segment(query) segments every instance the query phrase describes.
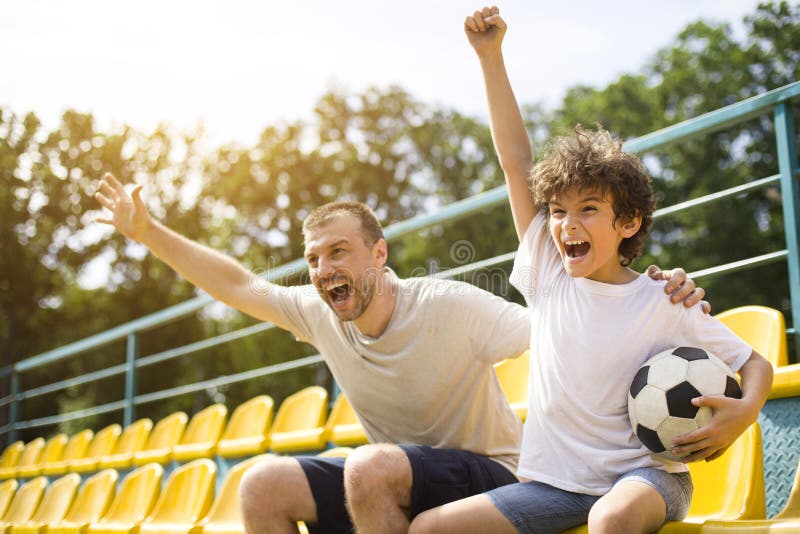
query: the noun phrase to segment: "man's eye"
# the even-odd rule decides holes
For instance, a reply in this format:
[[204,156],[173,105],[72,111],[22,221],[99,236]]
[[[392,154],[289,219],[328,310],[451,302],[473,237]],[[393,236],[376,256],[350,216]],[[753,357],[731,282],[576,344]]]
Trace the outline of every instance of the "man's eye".
[[595,211],[598,209],[594,206],[590,206],[585,206],[583,209],[583,211]]

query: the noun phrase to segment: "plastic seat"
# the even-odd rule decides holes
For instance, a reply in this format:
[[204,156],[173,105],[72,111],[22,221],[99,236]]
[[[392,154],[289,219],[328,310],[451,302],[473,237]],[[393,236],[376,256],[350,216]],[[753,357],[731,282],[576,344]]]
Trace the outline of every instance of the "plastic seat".
[[152,462],[163,464],[168,462],[172,449],[180,440],[186,426],[189,417],[183,412],[175,412],[161,420],[156,424],[151,433],[144,448],[140,451],[133,454],[132,465],[139,466]]
[[200,411],[192,417],[180,442],[173,447],[171,458],[179,462],[185,462],[201,458],[209,458],[213,457],[216,446],[224,427],[228,409],[222,404],[215,404]]
[[0,469],[4,468],[13,467],[17,465],[19,458],[24,447],[24,442],[20,440],[12,443],[5,448],[0,456]]
[[495,365],[495,372],[504,393],[511,407],[523,421],[526,419],[528,410],[528,388],[530,357],[529,351],[524,351],[521,355],[515,358],[509,358]]
[[0,483],[0,518],[5,515],[14,496],[19,484],[14,478]]
[[179,467],[170,475],[150,517],[139,525],[139,532],[157,534],[168,533],[179,533],[188,534],[207,513],[213,500],[216,469],[214,462],[209,459],[199,459]]
[[340,393],[335,401],[327,421],[325,430],[326,434],[325,439],[333,443],[338,446],[353,446],[362,445],[368,443],[368,438],[349,401],[343,393]]
[[[764,518],[766,513],[761,432],[758,424],[754,423],[734,442],[722,456],[710,462],[701,461],[689,463],[689,467],[694,485],[694,491],[687,517],[681,522],[668,522],[658,530],[658,534],[693,533],[703,532],[704,522],[710,520],[732,521],[741,519]],[[586,533],[588,528],[584,525],[565,531],[570,534]]]
[[46,462],[41,465],[41,472],[43,475],[54,476],[64,474],[68,469],[71,461],[84,457],[94,434],[92,430],[86,429],[72,436],[67,443],[61,460]]
[[86,531],[91,534],[106,534],[130,532],[149,515],[159,495],[162,477],[164,471],[162,466],[156,463],[150,463],[133,471],[124,478],[107,512],[99,521],[91,523]]
[[273,421],[274,400],[266,394],[251,399],[237,407],[234,411],[217,445],[216,452],[219,456],[230,458],[256,455],[264,452],[268,446],[268,433]]
[[39,505],[47,485],[47,479],[41,476],[33,479],[24,484],[17,490],[0,524],[0,534],[4,534],[9,531],[12,524],[23,523],[31,518]]
[[96,471],[101,458],[106,455],[110,454],[114,449],[121,434],[122,430],[120,424],[111,424],[96,433],[86,453],[85,457],[70,461],[69,468],[72,472],[84,473]]
[[41,465],[45,463],[52,462],[60,460],[63,456],[68,439],[65,433],[55,435],[46,441],[39,457],[38,461],[27,465],[22,462],[18,465],[16,472],[16,477],[27,478],[32,478],[41,474]]
[[119,438],[113,451],[109,454],[101,457],[97,467],[104,469],[109,468],[120,469],[126,469],[130,467],[133,459],[133,454],[143,449],[151,432],[153,424],[149,418],[143,418],[132,423],[125,428]]
[[326,418],[328,394],[326,390],[319,386],[310,386],[286,398],[278,409],[270,435],[270,448],[275,452],[282,452],[323,449],[326,442],[324,432],[324,426]]
[[53,521],[48,524],[47,534],[80,534],[85,531],[88,524],[99,520],[106,511],[113,497],[118,477],[117,470],[107,469],[97,473],[86,480],[79,490],[73,504],[62,521]]
[[715,316],[754,349],[776,367],[788,365],[788,356],[785,321],[782,313],[772,308],[761,306],[752,305],[735,308],[721,313]]
[[48,488],[38,508],[30,520],[20,523],[11,523],[10,534],[38,534],[43,532],[49,523],[62,521],[74,500],[76,492],[81,480],[80,476],[76,473],[70,473],[54,481]]
[[250,467],[268,457],[268,455],[259,455],[248,459],[234,466],[227,475],[217,496],[206,518],[199,526],[192,530],[191,534],[201,533],[210,534],[241,534],[245,533],[240,509],[239,490],[239,485],[244,474]]
[[38,464],[45,442],[44,438],[38,437],[27,443],[19,456],[18,461],[15,467],[9,467],[0,469],[0,478],[5,479],[16,477],[18,469],[23,468],[31,468]]
[[703,533],[718,534],[730,532],[738,534],[752,534],[764,532],[800,532],[800,462],[799,462],[788,500],[781,511],[771,519],[727,521],[709,520],[703,526]]

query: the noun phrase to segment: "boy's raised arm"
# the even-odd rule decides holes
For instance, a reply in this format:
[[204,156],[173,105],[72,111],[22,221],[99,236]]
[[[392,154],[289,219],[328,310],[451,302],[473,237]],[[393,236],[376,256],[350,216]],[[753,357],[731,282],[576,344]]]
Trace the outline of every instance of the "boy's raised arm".
[[537,210],[528,188],[528,175],[532,166],[532,153],[530,140],[508,78],[502,54],[501,45],[507,27],[505,21],[499,16],[499,7],[484,8],[467,17],[464,24],[465,32],[480,61],[483,74],[488,103],[490,127],[495,148],[506,179],[514,222],[518,237],[521,241]]
[[188,239],[152,219],[140,196],[142,186],[137,186],[130,195],[113,175],[107,173],[101,182],[100,191],[95,194],[96,200],[104,207],[111,211],[111,218],[98,217],[96,221],[114,226],[121,234],[142,244],[186,279],[215,298],[241,311],[264,321],[275,322],[275,315],[263,293],[270,290],[270,283],[258,279],[258,288],[252,286],[256,276],[228,256]]

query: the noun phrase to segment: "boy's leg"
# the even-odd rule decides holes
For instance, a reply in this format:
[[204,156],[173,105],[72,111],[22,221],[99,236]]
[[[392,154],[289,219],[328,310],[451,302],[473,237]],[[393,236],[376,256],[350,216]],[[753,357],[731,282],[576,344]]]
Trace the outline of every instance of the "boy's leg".
[[626,474],[618,480],[614,487],[595,504],[589,514],[589,528],[591,532],[651,532],[656,530],[667,520],[682,520],[688,511],[693,489],[689,472],[670,473],[654,468],[641,468]]
[[305,521],[310,532],[316,532],[318,524],[324,525],[324,532],[345,533],[353,530],[344,505],[343,470],[344,458],[294,457],[274,457],[259,463],[248,470],[243,477],[240,487],[241,508],[247,532],[270,533],[298,533],[297,521]]
[[412,522],[409,529],[409,534],[431,534],[435,533],[448,534],[480,534],[488,532],[499,534],[515,534],[519,531],[504,514],[496,507],[491,499],[485,493],[449,503],[424,512],[417,516]]

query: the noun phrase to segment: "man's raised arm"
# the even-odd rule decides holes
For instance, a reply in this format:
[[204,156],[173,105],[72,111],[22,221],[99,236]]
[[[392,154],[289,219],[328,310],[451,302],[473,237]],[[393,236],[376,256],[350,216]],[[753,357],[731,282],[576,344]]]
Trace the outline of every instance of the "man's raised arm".
[[264,321],[275,322],[275,314],[264,294],[264,290],[269,291],[271,285],[262,280],[258,281],[258,291],[252,286],[256,276],[230,257],[191,240],[171,230],[151,217],[140,196],[142,186],[137,186],[130,195],[114,176],[107,173],[104,177],[95,198],[101,205],[112,212],[111,218],[98,217],[96,221],[114,226],[123,235],[142,244],[187,280],[213,297],[241,311]]

